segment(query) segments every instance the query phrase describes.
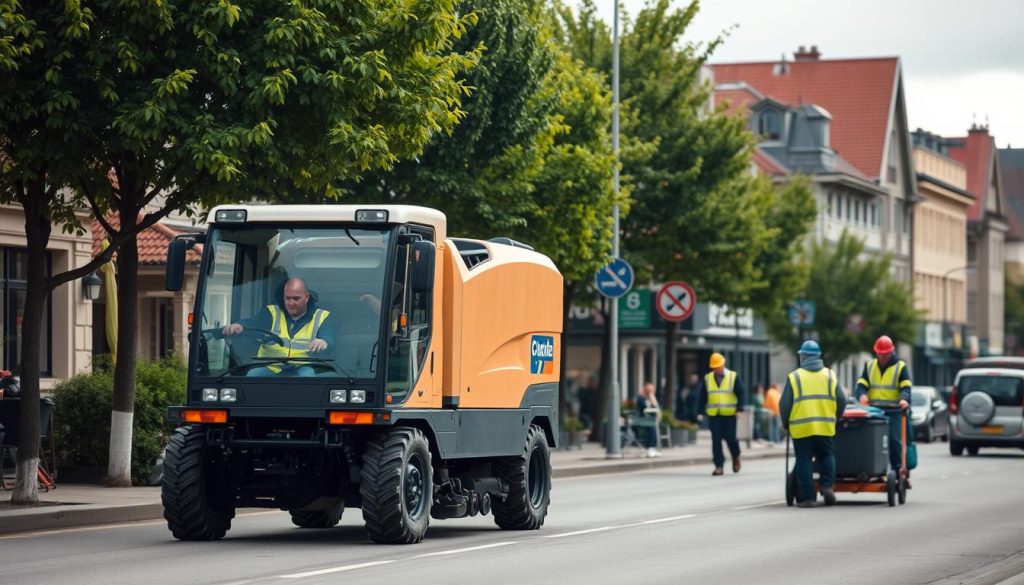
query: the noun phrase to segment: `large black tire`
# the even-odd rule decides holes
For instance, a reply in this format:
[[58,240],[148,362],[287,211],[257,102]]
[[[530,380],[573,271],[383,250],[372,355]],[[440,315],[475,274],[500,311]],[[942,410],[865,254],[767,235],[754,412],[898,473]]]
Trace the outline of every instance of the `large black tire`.
[[534,425],[528,430],[522,456],[501,458],[494,462],[494,473],[508,483],[509,493],[503,500],[497,498],[492,501],[492,510],[496,524],[503,529],[512,530],[537,530],[543,525],[550,502],[551,474],[550,452],[544,431],[538,426]]
[[360,492],[362,500],[362,513],[368,534],[374,542],[388,544],[414,544],[422,540],[428,528],[433,496],[431,457],[428,443],[422,432],[414,428],[395,428],[374,438],[369,442],[364,456]]
[[328,510],[314,511],[290,511],[291,519],[294,525],[300,528],[330,528],[336,526],[340,521],[342,517],[344,509],[344,503],[340,502]]
[[948,444],[951,455],[956,456],[962,456],[964,451],[964,445],[956,441],[950,440]]
[[201,427],[185,426],[175,431],[165,452],[161,497],[164,510],[164,516],[173,535],[176,539],[201,541],[221,539],[230,528],[231,520],[235,514],[234,508],[218,508],[210,506],[208,500],[208,477],[213,466],[205,440],[205,432]]

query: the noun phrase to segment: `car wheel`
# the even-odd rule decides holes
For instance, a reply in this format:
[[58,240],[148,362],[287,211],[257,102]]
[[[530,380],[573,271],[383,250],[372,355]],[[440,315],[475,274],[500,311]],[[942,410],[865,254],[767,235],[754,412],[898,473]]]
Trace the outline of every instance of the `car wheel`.
[[934,431],[933,427],[930,423],[926,428],[925,435],[923,439],[923,443],[930,443],[934,441]]
[[970,456],[977,456],[979,452],[979,447],[977,446],[967,446],[967,451]]
[[950,440],[949,444],[949,448],[951,455],[956,456],[962,456],[964,451],[964,447],[961,443],[954,441]]

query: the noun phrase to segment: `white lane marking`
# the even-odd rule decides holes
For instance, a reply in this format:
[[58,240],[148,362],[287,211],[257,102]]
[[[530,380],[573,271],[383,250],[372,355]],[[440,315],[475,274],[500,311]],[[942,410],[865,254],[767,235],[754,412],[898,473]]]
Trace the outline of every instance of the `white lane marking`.
[[548,538],[546,539],[560,538],[580,535],[599,532],[607,531],[615,528],[610,526],[601,527],[592,529],[581,530],[572,532],[550,535],[546,535],[541,538]]
[[756,504],[741,506],[734,507],[733,510],[739,511],[758,508],[763,507],[772,506],[780,503],[781,502],[771,501],[772,502],[767,502]]
[[348,571],[388,564],[396,562],[392,560],[386,560],[384,561],[376,561],[330,568],[299,573],[280,575],[279,578],[292,579],[296,579],[335,573]]
[[411,557],[412,558],[421,558],[437,556],[443,556],[475,551],[506,546],[516,544],[522,541],[507,541],[503,542],[500,542],[477,546],[443,551],[422,554]]
[[698,515],[696,514],[688,514],[684,515],[663,518],[644,521],[637,524],[638,525],[648,525],[661,523],[692,518]]

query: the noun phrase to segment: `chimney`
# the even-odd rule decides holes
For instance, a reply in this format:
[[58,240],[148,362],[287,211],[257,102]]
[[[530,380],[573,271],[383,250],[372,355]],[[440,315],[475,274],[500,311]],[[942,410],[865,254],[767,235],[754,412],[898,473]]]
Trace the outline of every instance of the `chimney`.
[[817,46],[816,45],[812,45],[809,50],[804,46],[800,45],[794,55],[794,60],[798,62],[811,61],[819,61],[821,56]]

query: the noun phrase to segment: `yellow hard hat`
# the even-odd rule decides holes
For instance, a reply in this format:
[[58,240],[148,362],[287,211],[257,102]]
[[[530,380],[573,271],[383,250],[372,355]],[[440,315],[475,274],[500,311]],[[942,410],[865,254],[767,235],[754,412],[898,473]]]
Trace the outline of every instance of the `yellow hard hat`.
[[724,356],[718,352],[712,354],[710,358],[709,367],[713,369],[725,366],[726,361]]

